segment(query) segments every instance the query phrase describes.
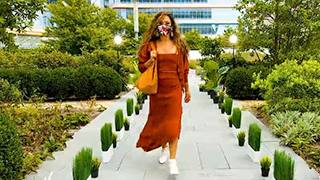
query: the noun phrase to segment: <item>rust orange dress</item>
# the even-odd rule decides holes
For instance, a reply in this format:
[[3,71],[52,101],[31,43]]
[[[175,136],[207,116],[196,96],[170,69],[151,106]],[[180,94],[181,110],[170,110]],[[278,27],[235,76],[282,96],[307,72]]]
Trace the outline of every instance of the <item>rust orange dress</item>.
[[[189,68],[187,57],[183,55],[182,51],[177,51],[177,54],[158,54],[157,58],[158,76],[158,90],[156,94],[150,94],[150,102],[148,119],[141,133],[138,141],[136,145],[137,149],[141,147],[146,152],[156,149],[169,142],[180,137],[181,127],[182,105],[182,96],[184,83],[187,83]],[[152,51],[150,44],[143,46],[139,56],[139,70],[143,73],[146,69],[144,63],[150,59],[150,51]]]

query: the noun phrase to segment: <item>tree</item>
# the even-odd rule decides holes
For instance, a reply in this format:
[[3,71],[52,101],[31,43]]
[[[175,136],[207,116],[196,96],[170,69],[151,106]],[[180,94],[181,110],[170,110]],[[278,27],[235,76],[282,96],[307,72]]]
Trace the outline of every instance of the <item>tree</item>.
[[[139,13],[139,31],[138,35],[141,36],[143,36],[148,29],[153,19],[153,16],[143,13]],[[127,37],[132,38],[136,37],[135,36],[134,27],[133,15],[129,15],[128,18],[128,24],[126,25],[126,29],[125,29]]]
[[52,17],[49,21],[57,26],[51,26],[45,28],[47,35],[53,36],[59,38],[56,40],[50,40],[46,42],[49,46],[53,46],[63,52],[68,52],[72,54],[80,54],[84,51],[92,52],[98,49],[110,49],[113,45],[113,34],[109,28],[114,27],[117,18],[117,14],[109,9],[102,9],[98,7],[88,4],[87,0],[63,0],[66,4],[65,6],[62,0],[58,0],[56,4],[50,4],[48,8],[52,13]]
[[2,1],[0,1],[0,42],[4,44],[6,50],[12,50],[17,48],[14,41],[14,35],[6,32],[6,29],[14,30],[15,29],[19,32],[23,32],[26,28],[30,28],[33,24],[33,20],[38,16],[37,12],[43,12],[44,8],[44,2],[47,0],[6,0]]
[[255,49],[264,53],[264,49],[268,49],[275,64],[279,64],[285,60],[290,55],[294,57],[295,53],[303,52],[307,54],[313,53],[317,53],[320,42],[320,36],[319,32],[320,28],[320,0],[308,0],[304,1],[300,0],[296,1],[286,0],[240,0],[236,6],[240,12],[238,34],[242,48],[245,49]]
[[184,35],[184,39],[185,37],[186,42],[189,46],[191,50],[196,50],[200,49],[200,44],[201,38],[200,34],[201,32],[195,29],[193,29],[193,30],[185,32]]
[[217,58],[220,57],[220,56],[223,51],[223,49],[221,47],[221,40],[218,38],[214,38],[214,39],[207,36],[205,36],[205,37],[201,39],[200,52],[201,55],[204,56],[208,56],[213,57],[213,56]]

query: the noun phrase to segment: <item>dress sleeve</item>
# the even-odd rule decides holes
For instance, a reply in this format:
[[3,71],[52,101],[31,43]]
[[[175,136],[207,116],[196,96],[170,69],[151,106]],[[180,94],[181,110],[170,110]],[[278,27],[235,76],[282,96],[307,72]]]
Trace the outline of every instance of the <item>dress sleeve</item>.
[[150,58],[150,52],[149,47],[148,45],[144,45],[141,49],[139,55],[139,71],[142,73],[146,71],[147,69],[147,67],[145,67],[144,63],[148,61]]
[[187,84],[188,82],[189,68],[189,62],[187,54],[185,57],[184,55],[184,84]]

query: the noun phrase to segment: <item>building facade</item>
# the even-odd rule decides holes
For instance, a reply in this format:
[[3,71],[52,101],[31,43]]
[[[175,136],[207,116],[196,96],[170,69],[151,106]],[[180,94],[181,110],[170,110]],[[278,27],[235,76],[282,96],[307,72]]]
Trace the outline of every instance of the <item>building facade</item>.
[[[222,34],[226,30],[226,26],[234,27],[237,26],[237,19],[239,15],[239,12],[233,8],[237,1],[238,0],[139,0],[138,5],[138,9],[139,13],[143,12],[148,14],[152,14],[156,13],[160,11],[167,11],[171,12],[176,19],[178,23],[180,31],[184,33],[189,30],[196,29],[200,31],[202,35],[206,35],[213,36]],[[133,0],[88,0],[89,3],[93,4],[102,8],[105,7],[110,7],[115,9],[119,12],[119,17],[128,18],[129,14],[133,14]],[[39,19],[35,23],[35,28],[43,28],[49,25],[50,12],[48,10],[43,14],[39,15]],[[49,3],[55,3],[57,0],[48,0]]]

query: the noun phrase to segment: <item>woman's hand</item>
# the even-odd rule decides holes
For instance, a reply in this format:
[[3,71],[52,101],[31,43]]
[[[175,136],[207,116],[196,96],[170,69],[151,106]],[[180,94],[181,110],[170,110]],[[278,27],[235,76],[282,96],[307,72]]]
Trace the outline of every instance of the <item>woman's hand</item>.
[[155,51],[151,51],[150,54],[150,59],[145,63],[143,64],[148,68],[153,65],[154,61],[155,62],[157,58],[157,52]]
[[189,103],[191,100],[191,95],[189,90],[186,90],[185,93],[185,97],[184,101],[185,103]]

